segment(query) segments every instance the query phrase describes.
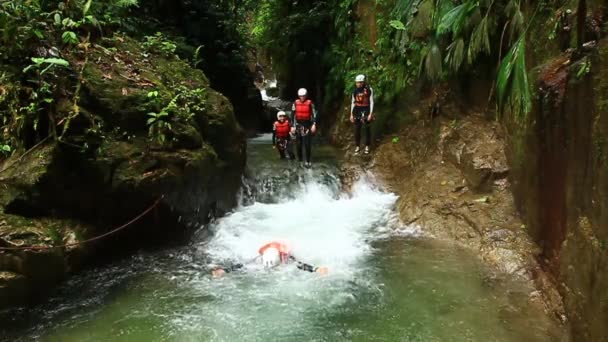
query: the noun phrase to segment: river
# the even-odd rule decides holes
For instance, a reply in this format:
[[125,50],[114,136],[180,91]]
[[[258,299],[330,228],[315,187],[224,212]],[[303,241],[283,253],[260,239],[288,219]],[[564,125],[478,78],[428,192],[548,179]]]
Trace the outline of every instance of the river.
[[[129,258],[84,271],[68,280],[52,298],[37,308],[15,311],[3,319],[3,337],[13,341],[402,341],[561,341],[564,334],[546,314],[530,303],[528,283],[502,277],[496,278],[473,253],[454,244],[423,237],[418,228],[401,225],[393,208],[398,196],[381,190],[371,175],[365,175],[355,184],[351,193],[341,193],[338,174],[339,152],[327,146],[313,146],[313,168],[304,170],[296,162],[279,160],[271,148],[269,134],[248,141],[248,176],[240,196],[241,205],[225,216],[200,229],[188,244],[152,252],[141,252]],[[281,240],[290,244],[295,256],[305,262],[329,268],[329,274],[325,275],[300,271],[292,264],[269,271],[254,262],[219,279],[208,276],[210,267],[252,260],[260,246],[271,240]]]

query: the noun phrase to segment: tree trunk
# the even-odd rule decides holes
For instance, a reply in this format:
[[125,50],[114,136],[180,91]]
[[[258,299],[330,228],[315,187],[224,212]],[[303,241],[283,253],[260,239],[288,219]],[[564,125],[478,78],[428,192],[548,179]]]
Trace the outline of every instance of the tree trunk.
[[587,9],[586,0],[578,0],[577,19],[577,45],[578,49],[581,49],[584,42],[585,25],[586,19],[586,15]]

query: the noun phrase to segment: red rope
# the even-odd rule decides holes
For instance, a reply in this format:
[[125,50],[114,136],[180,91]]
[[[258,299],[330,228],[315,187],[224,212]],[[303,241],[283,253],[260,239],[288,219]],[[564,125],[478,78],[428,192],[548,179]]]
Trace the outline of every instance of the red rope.
[[143,217],[144,216],[158,205],[164,196],[165,195],[161,195],[153,204],[144,211],[137,216],[126,223],[108,232],[98,236],[82,241],[67,244],[56,246],[32,246],[10,247],[0,247],[0,251],[23,250],[45,250],[57,248],[63,248],[76,246],[95,241],[103,238],[118,232],[119,231],[124,229]]

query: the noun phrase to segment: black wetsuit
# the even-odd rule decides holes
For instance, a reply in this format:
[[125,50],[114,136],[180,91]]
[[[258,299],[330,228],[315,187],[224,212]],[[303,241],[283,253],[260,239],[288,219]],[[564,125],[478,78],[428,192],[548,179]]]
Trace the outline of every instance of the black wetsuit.
[[[301,270],[311,272],[315,272],[319,268],[312,265],[301,262],[294,258],[293,256],[289,256],[289,260],[292,261],[296,262],[296,267]],[[219,268],[223,270],[227,273],[231,273],[229,272],[235,271],[244,267],[244,264],[238,263],[239,264],[234,264],[227,267],[221,267]]]
[[310,131],[312,125],[316,123],[317,117],[317,112],[315,106],[311,101],[311,116],[310,120],[296,120],[296,106],[292,104],[292,117],[290,122],[293,122],[293,126],[296,131],[296,142],[297,156],[299,161],[302,162],[303,160],[303,156],[302,149],[305,148],[305,158],[307,163],[310,163],[311,159],[311,153],[312,135]]
[[312,265],[301,262],[297,260],[292,256],[290,256],[289,259],[296,262],[296,266],[298,269],[310,272],[314,272],[319,268]]
[[240,263],[236,264],[235,264],[228,266],[230,267],[222,267],[218,268],[221,269],[225,271],[227,273],[229,273],[236,270],[240,269],[244,267],[244,265]]
[[[360,146],[361,136],[361,130],[364,126],[365,134],[365,145],[368,146],[371,144],[371,122],[367,120],[367,116],[371,113],[373,113],[373,108],[374,104],[373,99],[373,90],[366,85],[361,88],[355,87],[352,94],[351,105],[351,109],[354,119],[355,129],[354,133],[356,146]],[[366,103],[362,106],[361,99],[362,97],[366,97]]]

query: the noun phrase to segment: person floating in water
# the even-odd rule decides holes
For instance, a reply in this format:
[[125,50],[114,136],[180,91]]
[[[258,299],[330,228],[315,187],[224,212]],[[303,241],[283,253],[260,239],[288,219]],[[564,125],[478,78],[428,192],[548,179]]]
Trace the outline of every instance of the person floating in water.
[[[276,267],[282,264],[287,264],[295,262],[298,269],[309,272],[313,272],[321,274],[327,274],[329,268],[325,267],[318,267],[298,261],[291,253],[290,248],[284,243],[273,241],[262,246],[258,251],[258,256],[253,260],[261,259],[263,266],[268,269]],[[245,266],[240,263],[225,267],[216,267],[211,272],[212,276],[216,278],[220,277],[227,273],[240,269]]]
[[273,133],[272,138],[273,148],[278,149],[279,153],[281,159],[286,159],[286,152],[291,160],[295,159],[295,156],[293,150],[290,131],[291,126],[289,120],[288,120],[284,111],[279,111],[277,114],[277,121],[274,122],[273,127]]

